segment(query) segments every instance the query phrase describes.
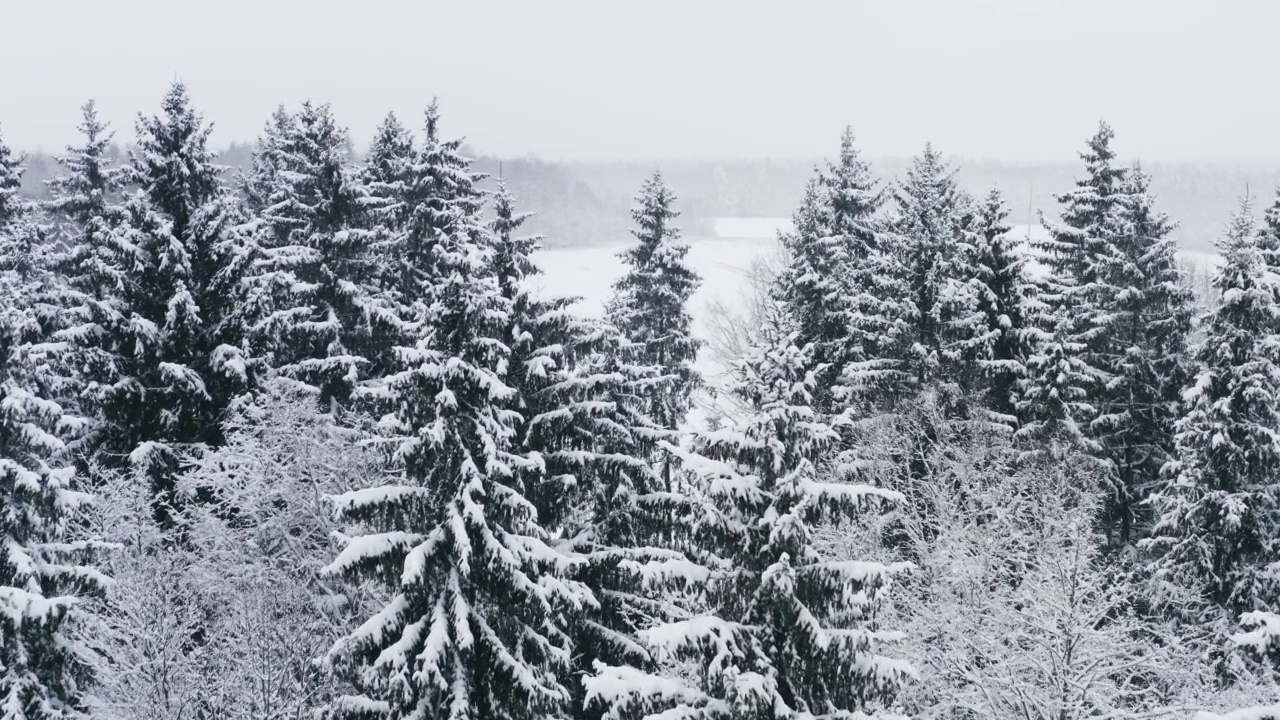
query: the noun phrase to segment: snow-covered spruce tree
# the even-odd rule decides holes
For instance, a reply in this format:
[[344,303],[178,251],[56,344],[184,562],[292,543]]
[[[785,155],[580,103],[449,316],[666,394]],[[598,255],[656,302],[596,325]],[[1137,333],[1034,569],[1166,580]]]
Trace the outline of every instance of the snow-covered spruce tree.
[[983,334],[972,280],[976,274],[966,236],[965,215],[968,201],[956,185],[955,171],[929,143],[916,159],[895,192],[896,213],[882,244],[897,290],[880,296],[888,313],[901,330],[882,345],[877,358],[889,374],[879,391],[887,396],[886,401],[910,395],[913,389],[935,386],[962,415],[966,397],[978,384],[975,349]]
[[[572,300],[533,297],[524,281],[537,271],[530,257],[538,238],[514,235],[527,215],[515,212],[510,194],[500,180],[494,203],[495,266],[501,294],[511,303],[507,336],[513,352],[506,376],[517,400],[516,450],[524,460],[515,466],[543,526],[556,533],[581,561],[574,577],[592,589],[597,600],[573,614],[567,630],[573,642],[573,677],[590,674],[596,662],[652,670],[655,660],[635,639],[642,628],[686,616],[670,589],[688,588],[706,576],[706,571],[672,549],[687,538],[694,501],[676,493],[660,493],[662,481],[651,462],[661,441],[675,442],[675,435],[646,416],[636,399],[678,378],[659,375],[655,368],[625,364],[626,341],[605,323],[578,319],[566,309]],[[574,718],[597,718],[599,709],[585,703],[583,684],[570,680]]]
[[88,298],[94,312],[79,325],[66,330],[85,375],[85,403],[99,427],[95,455],[109,467],[134,466],[148,479],[155,513],[165,522],[171,519],[175,480],[184,455],[197,448],[221,443],[221,416],[247,384],[245,355],[224,322],[234,309],[236,279],[228,276],[231,257],[228,226],[236,220],[229,196],[218,185],[218,171],[207,148],[209,128],[191,106],[185,87],[176,82],[163,99],[161,115],[138,119],[138,143],[128,175],[139,188],[129,195],[104,244],[103,275],[116,284],[104,283],[100,296]]
[[772,295],[792,308],[802,339],[814,347],[814,360],[825,364],[824,377],[819,378],[816,401],[821,406],[831,406],[831,392],[835,379],[832,374],[842,367],[841,359],[851,354],[847,332],[848,309],[843,284],[850,262],[845,244],[831,233],[830,204],[822,172],[816,169],[814,177],[806,184],[800,205],[793,214],[793,230],[780,234],[779,238],[788,255],[788,261],[774,284]]
[[1017,246],[1018,241],[1009,235],[1011,227],[1007,222],[1009,212],[1000,190],[993,188],[976,207],[970,225],[977,296],[977,310],[982,314],[981,349],[978,354],[982,377],[981,383],[982,403],[1002,422],[1018,426],[1017,404],[1021,394],[1021,383],[1027,375],[1026,365],[1031,347],[1031,329],[1038,303],[1036,287],[1027,274],[1026,263]]
[[586,680],[589,700],[609,708],[608,718],[639,717],[762,718],[844,717],[876,712],[913,670],[908,664],[877,655],[875,646],[892,635],[877,629],[874,618],[877,599],[899,567],[866,562],[828,562],[819,556],[812,543],[812,524],[822,519],[840,517],[874,503],[897,500],[896,493],[863,485],[823,481],[824,455],[836,436],[809,405],[815,379],[806,348],[795,347],[795,332],[780,308],[761,331],[756,352],[741,365],[738,389],[755,409],[743,427],[700,437],[698,455],[685,454],[686,466],[700,476],[711,506],[703,528],[707,547],[725,558],[732,570],[712,578],[708,594],[710,613],[649,628],[640,634],[641,641],[661,658],[692,660],[698,667],[691,679],[661,676],[632,667],[599,665],[595,676]]
[[865,251],[876,247],[876,236],[874,224],[871,219],[881,203],[881,197],[869,166],[862,158],[856,147],[851,125],[846,126],[841,136],[840,151],[837,162],[828,164],[826,173],[821,176],[829,206],[829,229],[831,234],[845,238],[851,258],[855,260],[864,256]]
[[390,369],[392,348],[403,341],[403,313],[396,310],[403,302],[395,289],[398,276],[392,272],[397,266],[391,261],[404,243],[409,221],[414,209],[408,200],[409,188],[415,176],[415,168],[419,158],[412,135],[394,114],[388,114],[377,130],[358,176],[361,187],[362,215],[367,236],[367,251],[370,261],[368,282],[374,299],[366,305],[366,358],[369,362],[364,374],[378,378]]
[[404,201],[405,194],[415,157],[414,141],[411,133],[393,113],[389,113],[377,129],[360,175],[364,190],[362,199],[370,229],[384,228],[391,234],[402,230],[410,209]]
[[57,348],[46,342],[33,299],[53,280],[34,255],[36,229],[28,216],[30,209],[17,196],[23,162],[0,140],[0,540],[6,549],[0,556],[0,720],[47,720],[82,717],[92,678],[86,649],[75,640],[72,632],[81,615],[81,600],[103,588],[106,578],[86,563],[95,545],[77,536],[78,516],[91,498],[74,488],[74,470],[65,451],[65,440],[81,428],[79,420],[63,413],[53,396],[58,379],[49,377],[49,353]]
[[1280,588],[1276,560],[1280,551],[1280,453],[1275,440],[1280,431],[1280,340],[1274,328],[1278,311],[1273,278],[1268,273],[1247,197],[1232,221],[1220,249],[1225,260],[1214,281],[1223,301],[1203,322],[1205,338],[1196,351],[1197,375],[1185,395],[1187,410],[1177,424],[1177,460],[1165,466],[1165,485],[1152,499],[1159,518],[1146,544],[1156,552],[1155,568],[1170,580],[1203,593],[1205,598],[1235,612],[1280,607]]
[[296,380],[317,393],[320,406],[332,412],[348,404],[366,361],[361,355],[367,340],[365,316],[372,267],[367,248],[368,233],[361,227],[360,183],[346,155],[347,135],[337,124],[328,105],[305,103],[277,137],[265,137],[262,144],[272,150],[271,177],[252,177],[267,199],[256,230],[259,258],[245,283],[253,287],[252,295],[265,300],[265,316],[254,324],[255,351],[267,359],[278,374]]
[[[471,170],[469,160],[460,154],[461,139],[441,139],[439,127],[440,117],[438,105],[434,99],[426,111],[422,143],[403,169],[403,191],[398,212],[404,212],[403,218],[376,231],[372,243],[378,287],[369,310],[373,336],[367,358],[370,362],[369,377],[385,377],[399,368],[394,347],[413,344],[416,331],[414,326],[433,292],[436,281],[431,270],[435,265],[432,253],[458,216],[477,217],[485,198],[477,186],[480,176]],[[480,233],[484,229],[477,225],[470,232]]]
[[1065,432],[1070,441],[1088,440],[1089,424],[1098,414],[1106,372],[1097,355],[1109,346],[1106,303],[1118,292],[1103,273],[1105,261],[1116,257],[1115,243],[1119,232],[1117,207],[1125,188],[1124,169],[1117,166],[1115,153],[1110,144],[1115,134],[1104,121],[1080,155],[1085,164],[1085,176],[1077,180],[1075,189],[1056,197],[1061,206],[1059,221],[1041,220],[1050,237],[1037,242],[1050,274],[1040,295],[1047,308],[1037,323],[1036,349],[1029,361],[1022,408],[1027,412],[1024,436],[1042,436],[1048,429]]
[[685,260],[689,248],[671,222],[679,214],[674,209],[675,196],[665,184],[660,173],[656,171],[642,186],[630,215],[637,226],[630,231],[638,242],[620,255],[628,270],[616,283],[606,309],[606,317],[633,345],[633,352],[628,360],[634,364],[657,368],[660,374],[676,377],[675,383],[656,386],[646,399],[644,413],[664,429],[677,430],[691,407],[691,395],[702,382],[694,364],[700,344],[692,335],[692,320],[688,307],[690,299],[702,281]]
[[[1271,205],[1264,211],[1261,223],[1257,230],[1259,237],[1259,243],[1263,256],[1264,262],[1272,272],[1280,274],[1280,187],[1277,187],[1274,199]],[[1280,293],[1280,287],[1276,290]]]
[[813,344],[813,362],[824,367],[815,387],[815,407],[826,413],[837,412],[840,402],[834,397],[841,373],[848,363],[863,360],[876,350],[884,329],[878,321],[881,311],[877,298],[885,294],[878,289],[876,213],[883,201],[869,167],[857,151],[851,128],[847,127],[842,135],[838,161],[829,163],[826,172],[818,171],[806,187],[801,204],[794,216],[794,230],[780,238],[790,257],[775,286],[775,297],[786,304],[797,323],[801,344]]
[[1100,279],[1099,258],[1113,253],[1112,245],[1117,231],[1115,220],[1117,205],[1125,189],[1125,169],[1116,165],[1116,155],[1111,145],[1115,132],[1103,121],[1096,134],[1087,142],[1088,149],[1079,155],[1085,164],[1085,177],[1076,180],[1076,188],[1056,197],[1062,207],[1058,222],[1042,221],[1050,237],[1038,242],[1051,272],[1055,292],[1051,299],[1057,306],[1088,301],[1093,290],[1088,287]]
[[1124,546],[1136,540],[1149,527],[1144,501],[1157,484],[1161,467],[1173,457],[1175,424],[1180,410],[1179,397],[1191,374],[1187,349],[1192,322],[1193,299],[1177,263],[1175,242],[1168,236],[1174,226],[1164,214],[1155,209],[1147,175],[1136,165],[1125,173],[1122,193],[1117,203],[1118,231],[1114,241],[1114,254],[1098,258],[1105,284],[1116,291],[1097,299],[1105,314],[1105,330],[1110,340],[1094,354],[1107,379],[1096,403],[1099,411],[1090,428],[1112,470],[1113,484],[1105,504],[1110,542]]
[[388,583],[391,597],[386,606],[333,648],[331,656],[351,661],[358,670],[358,692],[335,700],[334,709],[342,717],[388,716],[479,720],[488,718],[535,719],[564,716],[568,712],[570,647],[560,618],[592,598],[585,586],[563,579],[573,562],[554,548],[515,470],[522,460],[513,451],[513,392],[500,377],[511,355],[501,336],[509,309],[491,267],[491,243],[473,213],[461,204],[444,204],[448,216],[431,218],[434,230],[415,251],[424,262],[412,268],[428,294],[421,299],[415,345],[397,348],[401,369],[376,390],[394,411],[380,423],[400,441],[394,456],[402,468],[395,484],[341,494],[333,499],[345,517],[372,527],[350,538],[326,573],[368,577]]
[[55,223],[54,239],[57,245],[65,254],[57,258],[58,268],[73,290],[96,298],[115,285],[109,260],[103,256],[105,249],[104,237],[109,233],[114,209],[112,201],[123,185],[125,169],[112,166],[108,153],[115,133],[99,118],[94,101],[90,100],[81,108],[82,118],[78,128],[84,138],[81,145],[68,147],[66,153],[56,158],[63,171],[47,183],[51,197],[44,207]]
[[[82,145],[68,147],[65,154],[57,158],[63,171],[48,183],[51,198],[44,207],[52,226],[53,251],[48,261],[61,277],[56,304],[60,312],[56,324],[50,328],[62,341],[71,340],[70,328],[82,337],[100,332],[104,320],[110,313],[98,305],[104,298],[115,296],[122,283],[122,270],[114,260],[112,231],[121,218],[117,195],[123,185],[125,169],[113,166],[107,156],[113,134],[97,114],[95,103],[89,100],[82,108],[82,118],[79,129],[83,136]],[[103,371],[103,364],[112,362],[109,354],[93,352],[76,353],[80,372],[67,373],[70,383],[65,400],[72,406],[88,410],[81,399],[83,375],[93,376]],[[79,440],[92,444],[93,431],[89,430]]]
[[0,229],[4,229],[7,237],[12,237],[19,229],[19,222],[27,209],[19,194],[24,166],[24,159],[15,153],[4,143],[0,141]]
[[508,308],[500,337],[511,353],[501,377],[511,390],[511,409],[520,415],[513,434],[513,451],[526,457],[513,467],[545,528],[555,528],[563,524],[574,510],[572,498],[579,479],[573,469],[544,456],[558,452],[562,427],[547,428],[549,412],[570,427],[575,419],[573,410],[562,405],[558,393],[568,381],[584,338],[577,336],[583,324],[566,311],[573,298],[558,298],[547,301],[535,297],[525,283],[539,272],[531,257],[541,237],[516,234],[532,213],[516,212],[515,200],[500,177],[493,195],[493,216],[488,225],[493,244],[491,260],[498,291]]
[[282,103],[276,109],[265,126],[255,146],[250,168],[239,178],[239,188],[249,212],[255,216],[265,212],[273,203],[272,197],[280,180],[280,172],[288,167],[284,157],[286,140],[297,131],[294,117]]
[[1027,359],[1027,377],[1022,383],[1022,395],[1016,405],[1021,424],[1016,434],[1028,451],[1034,453],[1046,453],[1058,457],[1075,450],[1096,447],[1086,438],[1080,419],[1091,417],[1094,407],[1088,399],[1094,376],[1081,358],[1082,344],[1072,339],[1073,323],[1072,316],[1055,312],[1045,306],[1029,332],[1033,348]]

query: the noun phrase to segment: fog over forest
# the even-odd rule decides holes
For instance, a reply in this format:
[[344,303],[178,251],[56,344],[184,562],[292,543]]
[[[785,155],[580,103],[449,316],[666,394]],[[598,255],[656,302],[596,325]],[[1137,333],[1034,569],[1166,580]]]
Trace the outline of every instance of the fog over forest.
[[[661,168],[674,187],[680,188],[683,228],[694,237],[711,235],[716,217],[788,218],[798,203],[804,184],[822,158],[772,159],[563,162],[526,157],[500,158],[469,147],[465,153],[475,159],[475,168],[495,178],[502,174],[513,191],[537,211],[528,228],[546,236],[547,247],[591,246],[626,242],[626,215],[635,186],[655,168]],[[1275,163],[1203,162],[1150,162],[1144,167],[1153,177],[1152,189],[1179,225],[1172,235],[1187,250],[1209,251],[1241,194],[1251,187],[1254,194],[1263,193],[1280,183],[1280,171]],[[1019,224],[1037,224],[1039,212],[1055,213],[1054,197],[1070,189],[1077,166],[1072,157],[1057,163],[1023,164],[957,159],[959,186],[973,195],[997,185],[1011,201],[1013,220]],[[31,152],[23,182],[24,193],[37,199],[48,195],[46,183],[57,170],[51,154]],[[251,165],[253,143],[233,144],[216,155],[231,177]],[[874,173],[886,180],[903,176],[910,159],[872,159]]]

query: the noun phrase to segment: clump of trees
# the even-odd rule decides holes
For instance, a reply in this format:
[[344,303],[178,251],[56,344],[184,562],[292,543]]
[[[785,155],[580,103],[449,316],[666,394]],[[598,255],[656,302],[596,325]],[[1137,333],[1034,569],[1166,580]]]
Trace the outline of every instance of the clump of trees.
[[[640,186],[621,275],[601,319],[580,317],[572,300],[533,292],[539,242],[503,177],[488,185],[429,104],[419,131],[388,115],[360,160],[330,106],[308,103],[273,114],[241,175],[228,179],[213,162],[206,122],[178,83],[139,121],[137,149],[121,158],[91,102],[43,200],[21,196],[22,160],[0,142],[0,529],[0,718],[282,718],[317,713],[354,718],[818,718],[886,716],[1153,717],[1260,704],[1248,717],[1268,717],[1278,676],[1276,458],[1280,203],[1255,222],[1246,203],[1228,229],[1201,322],[1145,171],[1119,161],[1104,123],[1082,152],[1083,171],[1036,249],[1012,240],[1003,195],[965,193],[947,157],[928,144],[898,181],[878,180],[846,130],[836,159],[814,173],[779,252],[756,273],[746,321],[722,321],[712,348],[733,372],[714,423],[689,422],[703,391],[690,303],[700,281],[676,226],[678,199],[658,172]],[[1048,274],[1031,274],[1033,252]]]

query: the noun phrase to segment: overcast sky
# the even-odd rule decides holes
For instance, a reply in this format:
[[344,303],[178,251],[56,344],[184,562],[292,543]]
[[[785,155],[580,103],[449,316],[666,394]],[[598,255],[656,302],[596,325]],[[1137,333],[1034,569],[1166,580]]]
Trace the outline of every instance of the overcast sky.
[[16,147],[54,149],[73,139],[78,105],[92,96],[126,140],[137,110],[151,111],[175,76],[187,82],[197,103],[215,123],[215,144],[254,138],[275,104],[329,100],[361,146],[389,108],[416,127],[431,95],[440,96],[446,134],[464,135],[482,152],[576,159],[661,159],[685,157],[805,157],[832,154],[842,125],[851,122],[862,146],[873,156],[913,154],[928,138],[945,151],[966,157],[1069,161],[1101,116],[1113,123],[1124,154],[1158,160],[1280,158],[1280,98],[1274,78],[1280,63],[1280,3],[1273,0],[979,0],[893,1],[717,0],[434,2],[407,0],[0,0],[0,131]]

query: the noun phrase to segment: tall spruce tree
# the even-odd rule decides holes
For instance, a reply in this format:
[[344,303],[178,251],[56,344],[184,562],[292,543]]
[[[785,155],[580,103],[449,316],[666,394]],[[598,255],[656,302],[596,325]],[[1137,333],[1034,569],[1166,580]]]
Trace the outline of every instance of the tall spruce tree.
[[0,720],[49,720],[83,717],[92,679],[89,653],[72,631],[82,613],[80,600],[101,590],[106,579],[86,562],[95,545],[77,536],[78,518],[90,498],[75,488],[73,471],[65,441],[82,427],[79,419],[65,413],[57,401],[61,380],[50,374],[57,344],[47,342],[41,309],[35,302],[55,279],[47,272],[29,207],[18,197],[22,163],[0,139],[0,540],[6,549],[0,555]]
[[685,676],[653,674],[633,667],[598,664],[596,676],[587,680],[589,701],[611,709],[610,717],[789,718],[862,716],[877,711],[912,671],[908,664],[876,655],[880,631],[873,629],[876,602],[898,567],[866,562],[823,561],[813,546],[812,523],[863,509],[867,504],[898,499],[896,493],[863,485],[824,481],[825,455],[837,436],[810,406],[815,379],[808,348],[796,348],[794,327],[781,309],[776,307],[757,336],[755,352],[740,366],[737,390],[752,409],[741,430],[720,432],[700,439],[698,455],[686,455],[688,466],[698,474],[714,508],[704,523],[707,547],[731,561],[732,571],[716,576],[708,590],[709,613],[652,627],[639,634],[642,640],[661,660],[690,660],[697,670]]
[[255,321],[255,350],[268,359],[276,371],[316,391],[321,407],[335,411],[349,402],[366,361],[362,354],[368,341],[365,318],[373,265],[367,249],[369,234],[362,227],[361,188],[346,153],[347,134],[336,122],[328,105],[305,104],[287,123],[278,118],[269,126],[278,135],[268,135],[260,144],[271,151],[271,158],[259,154],[264,174],[250,178],[267,201],[256,229],[259,258],[246,282],[254,286],[253,295],[261,300],[263,317]]
[[702,382],[694,364],[700,344],[692,335],[692,319],[687,305],[701,280],[685,259],[689,248],[671,222],[679,214],[674,209],[675,196],[665,184],[660,173],[656,172],[643,183],[631,213],[636,226],[631,231],[638,243],[621,254],[627,271],[616,283],[606,311],[609,322],[635,345],[631,363],[657,368],[661,374],[675,376],[675,383],[655,387],[645,400],[645,414],[665,429],[677,430],[691,408],[691,395]]
[[60,259],[60,270],[75,290],[99,295],[103,289],[100,284],[106,280],[102,275],[107,272],[99,255],[103,245],[102,237],[110,230],[113,197],[120,191],[124,182],[125,169],[113,166],[108,155],[111,148],[114,134],[98,115],[95,102],[91,100],[81,107],[82,118],[78,128],[83,137],[82,145],[69,147],[57,160],[62,169],[60,174],[47,182],[51,199],[44,205],[57,225],[56,242],[68,254]]
[[912,390],[931,386],[947,390],[948,406],[962,406],[968,393],[976,387],[977,371],[974,350],[982,336],[972,280],[976,274],[966,236],[965,217],[968,201],[956,184],[955,171],[929,143],[916,159],[895,193],[896,213],[882,250],[890,265],[896,291],[882,294],[880,298],[899,330],[882,341],[879,357],[889,375],[880,391],[890,396],[907,396]]
[[228,196],[222,191],[207,143],[209,128],[192,107],[184,85],[175,82],[163,100],[159,116],[138,119],[138,143],[128,175],[137,188],[127,198],[101,247],[101,286],[86,292],[90,311],[80,324],[67,330],[85,374],[85,402],[100,427],[96,456],[109,466],[131,466],[149,481],[156,516],[164,525],[173,522],[175,480],[185,455],[203,446],[221,443],[221,416],[248,383],[244,351],[236,338],[227,336],[225,320],[234,308],[236,279],[230,276],[229,226],[238,222]]
[[[478,720],[496,718],[539,720],[567,715],[571,698],[567,669],[571,652],[561,617],[590,601],[591,592],[563,577],[573,562],[553,547],[517,469],[524,463],[513,443],[519,415],[511,409],[514,392],[502,379],[512,359],[504,336],[511,304],[502,296],[492,264],[492,243],[472,212],[462,204],[445,205],[448,217],[434,216],[429,245],[417,249],[425,263],[414,268],[428,294],[420,300],[415,344],[396,348],[401,368],[379,391],[395,410],[381,424],[400,437],[395,456],[403,469],[398,483],[340,495],[335,502],[348,518],[373,526],[370,533],[351,538],[327,571],[388,581],[391,598],[383,609],[333,649],[334,656],[351,658],[358,669],[360,694],[340,699],[335,710],[345,717],[389,716]],[[427,163],[420,163],[417,172],[432,172]]]
[[1112,253],[1111,245],[1117,230],[1115,222],[1116,207],[1124,191],[1125,169],[1117,164],[1115,151],[1110,147],[1115,132],[1103,121],[1097,132],[1087,143],[1087,149],[1079,154],[1085,165],[1085,176],[1077,181],[1074,189],[1056,197],[1062,208],[1058,222],[1042,221],[1050,237],[1038,242],[1059,291],[1051,299],[1058,304],[1087,301],[1091,283],[1097,282],[1101,271],[1096,258]]
[[780,234],[781,242],[787,252],[788,259],[773,288],[773,295],[793,310],[802,338],[813,346],[814,361],[825,364],[824,377],[819,378],[818,403],[829,406],[831,388],[844,358],[851,355],[844,281],[852,261],[846,254],[848,249],[842,239],[832,234],[830,197],[823,174],[815,169],[815,176],[806,184],[800,205],[793,215],[793,230]]
[[883,199],[868,164],[860,158],[851,127],[844,128],[838,159],[814,175],[794,216],[794,230],[780,237],[789,257],[775,286],[773,295],[787,306],[797,322],[802,343],[812,344],[814,365],[823,367],[815,389],[815,405],[824,413],[838,412],[842,401],[836,398],[845,367],[875,354],[884,333],[882,306],[878,299],[886,294],[877,283],[883,276],[879,255],[877,212]]
[[409,191],[418,157],[412,135],[393,113],[388,115],[377,129],[359,176],[362,187],[361,198],[366,229],[368,253],[371,261],[369,282],[372,292],[372,301],[365,307],[368,338],[366,354],[369,364],[365,372],[371,377],[379,377],[391,369],[391,348],[403,339],[402,296],[395,288],[399,276],[392,258],[403,248],[414,206],[409,201]]
[[1017,240],[1010,236],[1009,212],[1000,190],[993,188],[977,206],[970,223],[974,253],[974,265],[977,294],[977,309],[982,317],[979,358],[982,375],[981,391],[984,397],[983,404],[993,412],[999,421],[1016,426],[1018,422],[1017,404],[1021,394],[1021,384],[1027,374],[1026,364],[1031,347],[1031,325],[1038,303],[1036,287],[1027,274],[1026,261],[1017,248]]
[[1074,189],[1056,197],[1062,207],[1058,221],[1041,220],[1050,237],[1037,243],[1050,273],[1041,294],[1047,309],[1039,322],[1038,345],[1030,360],[1023,407],[1028,413],[1028,427],[1024,437],[1041,436],[1049,427],[1066,432],[1072,442],[1083,441],[1096,451],[1088,426],[1096,416],[1107,374],[1101,356],[1110,345],[1106,305],[1117,290],[1109,284],[1103,268],[1118,255],[1115,245],[1119,233],[1118,206],[1125,189],[1124,169],[1117,165],[1115,153],[1110,144],[1115,134],[1104,121],[1080,155],[1085,164],[1085,176],[1077,181]]
[[256,144],[249,170],[240,177],[240,190],[250,213],[254,215],[261,214],[274,203],[272,196],[281,180],[280,173],[286,169],[285,144],[288,138],[296,132],[294,115],[281,103],[272,114]]
[[410,209],[404,201],[405,194],[414,160],[414,144],[412,134],[399,120],[394,113],[389,113],[377,129],[366,158],[360,178],[364,186],[363,201],[371,229],[384,228],[391,233],[401,230]]
[[1114,290],[1096,300],[1105,317],[1106,344],[1099,343],[1094,356],[1108,378],[1098,394],[1098,414],[1090,429],[1112,469],[1113,487],[1104,506],[1111,543],[1126,546],[1146,531],[1145,499],[1155,487],[1162,466],[1173,457],[1174,426],[1179,414],[1179,397],[1189,377],[1187,346],[1192,324],[1192,297],[1177,263],[1175,242],[1169,235],[1174,225],[1154,207],[1148,176],[1135,166],[1126,172],[1117,206],[1118,224],[1112,254],[1098,258],[1103,283]]
[[1165,487],[1152,499],[1159,515],[1149,545],[1159,553],[1155,567],[1171,579],[1204,593],[1205,598],[1234,611],[1280,608],[1280,586],[1273,567],[1280,545],[1280,452],[1275,441],[1280,434],[1280,340],[1274,324],[1280,310],[1274,293],[1276,279],[1270,275],[1249,202],[1246,197],[1229,226],[1221,250],[1224,262],[1213,281],[1222,301],[1204,320],[1205,337],[1197,350],[1198,374],[1185,395],[1188,408],[1177,424],[1177,460],[1165,466]]
[[1274,273],[1280,274],[1280,187],[1277,187],[1272,204],[1264,211],[1261,223],[1257,230],[1259,237],[1259,245],[1263,255],[1264,264]]
[[[461,156],[461,139],[442,139],[439,128],[440,114],[437,102],[433,100],[426,111],[422,143],[403,169],[403,193],[397,206],[403,216],[376,233],[373,249],[377,262],[373,271],[379,280],[370,310],[375,336],[369,355],[371,377],[384,377],[398,368],[393,348],[411,343],[417,332],[413,325],[422,317],[421,312],[437,281],[429,272],[435,265],[432,255],[456,216],[478,217],[485,198],[477,186],[481,176],[471,169],[469,160]],[[478,224],[470,232],[484,232]]]
[[540,299],[531,292],[525,280],[538,272],[530,256],[539,238],[515,235],[528,214],[515,212],[513,199],[501,179],[494,197],[495,268],[500,292],[511,304],[507,335],[512,352],[506,375],[521,419],[516,427],[515,448],[522,461],[515,466],[543,525],[561,537],[574,555],[582,559],[574,578],[592,588],[596,601],[568,617],[568,631],[573,643],[572,689],[574,718],[598,718],[600,709],[586,704],[583,685],[575,679],[591,673],[596,662],[653,669],[656,661],[636,640],[639,630],[684,616],[681,606],[669,595],[672,588],[690,589],[708,573],[673,548],[685,540],[694,500],[675,493],[660,493],[663,484],[650,459],[658,453],[660,441],[675,442],[675,433],[656,424],[635,400],[676,381],[677,377],[660,375],[657,368],[625,363],[627,342],[605,323],[577,318],[570,312],[571,298]]
[[[118,196],[122,189],[126,169],[113,166],[107,155],[114,135],[98,116],[95,103],[89,100],[81,109],[82,117],[79,129],[83,136],[82,145],[68,147],[65,154],[57,158],[62,172],[47,183],[51,197],[44,207],[52,224],[54,252],[49,260],[63,280],[57,284],[59,317],[52,330],[60,341],[73,341],[76,335],[82,340],[104,331],[103,322],[112,314],[98,303],[117,294],[124,280],[122,268],[114,261],[113,231],[121,217]],[[83,375],[98,376],[111,361],[111,355],[86,346],[78,359],[81,372],[67,373],[69,382],[67,403],[85,413],[92,411],[83,401]],[[95,433],[90,431],[75,440],[91,444]]]

